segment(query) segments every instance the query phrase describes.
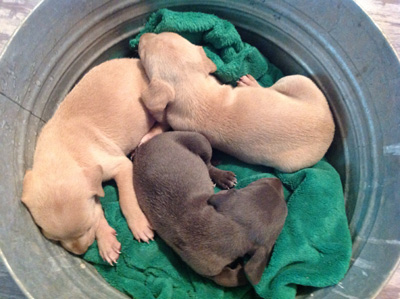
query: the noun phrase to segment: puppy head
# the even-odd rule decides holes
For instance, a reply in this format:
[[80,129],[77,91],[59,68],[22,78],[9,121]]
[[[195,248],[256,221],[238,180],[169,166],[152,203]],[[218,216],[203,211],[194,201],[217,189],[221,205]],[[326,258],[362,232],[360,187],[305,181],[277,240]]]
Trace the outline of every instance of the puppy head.
[[221,191],[211,197],[207,202],[214,207],[216,211],[232,219],[241,225],[243,229],[247,230],[250,234],[252,241],[261,244],[268,244],[269,240],[266,236],[273,236],[281,230],[287,215],[287,208],[283,193],[283,186],[279,179],[275,178],[262,178],[241,189],[233,189]]
[[167,105],[175,99],[175,87],[177,83],[185,82],[196,74],[207,76],[212,72],[216,72],[216,66],[206,55],[202,47],[194,45],[187,40],[176,33],[166,32],[158,34],[150,33],[143,34],[140,38],[138,49],[142,64],[150,81],[149,87],[143,92],[141,97],[145,105],[154,118],[161,123],[166,123],[165,112]]
[[75,254],[83,254],[94,241],[96,228],[99,222],[102,211],[101,206],[96,196],[104,196],[104,192],[101,187],[101,180],[102,176],[101,167],[86,168],[86,169],[71,167],[68,171],[64,171],[62,176],[39,173],[29,170],[26,173],[23,184],[22,202],[27,206],[36,224],[40,227],[43,234],[48,239],[59,242],[66,249]]
[[[246,187],[238,190],[233,189],[225,191],[221,191],[214,195],[209,199],[208,203],[214,207],[216,211],[230,218],[240,225],[243,234],[247,236],[249,243],[255,245],[246,253],[250,257],[244,266],[244,272],[250,282],[254,285],[258,283],[269,260],[272,249],[283,227],[287,214],[287,207],[284,199],[282,184],[279,179],[273,178],[262,178],[250,184]],[[232,246],[236,246],[233,242]]]
[[191,75],[197,71],[206,75],[216,71],[216,66],[206,55],[202,47],[193,44],[178,34],[170,32],[164,32],[159,34],[149,33],[144,34],[140,37],[138,49],[140,58],[143,65],[149,78],[152,79],[157,77],[171,83],[183,78],[186,79],[188,71]]

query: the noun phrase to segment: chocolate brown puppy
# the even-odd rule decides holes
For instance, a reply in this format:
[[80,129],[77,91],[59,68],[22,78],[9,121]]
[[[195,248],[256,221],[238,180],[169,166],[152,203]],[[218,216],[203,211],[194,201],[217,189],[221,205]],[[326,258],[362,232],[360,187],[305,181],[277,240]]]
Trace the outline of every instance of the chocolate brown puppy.
[[[211,145],[202,134],[191,132],[167,132],[155,137],[137,149],[134,159],[134,184],[139,204],[152,226],[162,239],[191,267],[200,274],[207,277],[224,286],[237,286],[247,283],[247,278],[253,285],[258,283],[267,264],[274,244],[284,224],[287,208],[283,197],[282,184],[277,178],[263,178],[239,190],[233,189],[221,191],[215,194],[212,181],[224,188],[233,187],[236,182],[233,172],[219,170],[210,164],[212,152]],[[243,257],[250,257],[247,262],[243,264]]]

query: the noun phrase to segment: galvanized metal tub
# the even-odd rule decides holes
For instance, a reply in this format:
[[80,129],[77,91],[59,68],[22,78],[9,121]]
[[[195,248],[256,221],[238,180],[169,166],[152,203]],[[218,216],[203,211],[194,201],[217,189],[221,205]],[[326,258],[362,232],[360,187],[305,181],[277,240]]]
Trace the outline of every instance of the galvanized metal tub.
[[245,41],[257,47],[286,74],[300,73],[311,76],[328,97],[337,125],[337,131],[334,143],[328,154],[328,159],[340,173],[344,187],[346,209],[353,240],[353,260],[349,271],[340,285],[312,291],[313,298],[331,298],[350,297],[370,298],[378,293],[398,264],[400,248],[400,197],[397,187],[400,177],[400,64],[386,40],[368,17],[350,0],[313,1],[307,0],[268,1],[262,0],[238,1],[177,1],[45,0],[35,10],[15,35],[0,60],[1,169],[0,254],[25,296],[39,298],[121,298],[125,296],[105,283],[92,267],[42,237],[24,206],[20,202],[22,180],[25,170],[31,166],[37,134],[67,93],[85,72],[96,64],[111,58],[131,55],[127,39],[138,32],[151,12],[164,7],[182,11],[198,11],[215,14],[232,22],[237,28]]

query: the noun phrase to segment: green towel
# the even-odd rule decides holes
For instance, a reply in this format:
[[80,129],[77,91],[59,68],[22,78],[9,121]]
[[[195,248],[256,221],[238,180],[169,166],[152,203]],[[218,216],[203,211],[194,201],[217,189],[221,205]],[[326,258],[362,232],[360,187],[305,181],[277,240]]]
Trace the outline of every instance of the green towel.
[[269,87],[283,76],[280,70],[272,64],[254,47],[246,43],[243,43],[239,34],[231,23],[225,20],[220,19],[214,15],[194,12],[186,12],[184,13],[171,11],[167,9],[162,9],[151,15],[142,31],[134,39],[130,40],[130,46],[135,49],[139,42],[139,38],[143,33],[152,32],[156,33],[165,32],[174,32],[178,33],[196,45],[202,45],[207,55],[217,65],[217,71],[214,73],[222,83],[236,85],[236,81],[243,75],[250,74],[264,87]]
[[288,215],[283,229],[275,245],[269,264],[263,274],[261,281],[255,287],[257,294],[263,298],[275,298],[282,299],[295,297],[297,285],[317,287],[324,287],[336,284],[343,278],[348,269],[350,263],[352,244],[345,211],[342,187],[340,177],[334,168],[324,159],[313,167],[300,170],[294,173],[285,173],[259,166],[251,166],[223,154],[225,163],[218,168],[234,171],[237,175],[238,181],[237,187],[241,188],[246,186],[251,182],[266,176],[277,176],[284,185],[284,192],[288,207]]
[[[258,178],[275,176],[282,180],[289,211],[284,228],[277,241],[269,264],[265,270],[261,280],[258,285],[233,288],[223,288],[195,273],[158,237],[149,244],[135,242],[119,207],[116,187],[112,182],[105,186],[106,197],[101,200],[108,222],[118,232],[118,239],[122,245],[121,255],[116,266],[112,267],[103,262],[99,255],[96,241],[89,249],[83,258],[94,265],[100,274],[115,288],[135,298],[169,298],[173,299],[196,298],[201,299],[216,298],[232,299],[243,298],[295,298],[297,286],[325,287],[338,283],[344,276],[349,266],[351,254],[351,242],[344,205],[344,201],[341,182],[338,174],[333,167],[324,160],[312,167],[290,174],[281,173],[266,167],[245,164],[225,154],[217,153],[217,158],[222,162],[218,167],[222,169],[234,171],[238,179],[237,188],[242,188]],[[219,68],[217,75],[226,82],[234,82],[242,75],[248,72],[263,82],[265,86],[273,84],[281,75],[274,66],[264,59],[256,64],[251,63],[262,56],[251,46],[241,44],[239,35],[231,24],[210,15],[198,13],[178,13],[163,9],[150,16],[149,22],[144,29],[147,32],[175,31],[200,44],[207,44],[210,56]],[[137,45],[137,38],[131,41],[132,46]],[[234,58],[229,60],[229,52]]]

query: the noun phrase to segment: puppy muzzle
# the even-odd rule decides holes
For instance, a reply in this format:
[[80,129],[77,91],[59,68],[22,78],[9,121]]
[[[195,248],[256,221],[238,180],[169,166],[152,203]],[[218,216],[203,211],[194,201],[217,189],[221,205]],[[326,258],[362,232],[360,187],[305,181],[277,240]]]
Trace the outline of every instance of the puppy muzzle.
[[89,245],[85,244],[81,244],[80,242],[76,241],[69,243],[64,242],[60,241],[61,245],[67,250],[74,254],[79,255],[81,255],[85,253],[88,249]]

